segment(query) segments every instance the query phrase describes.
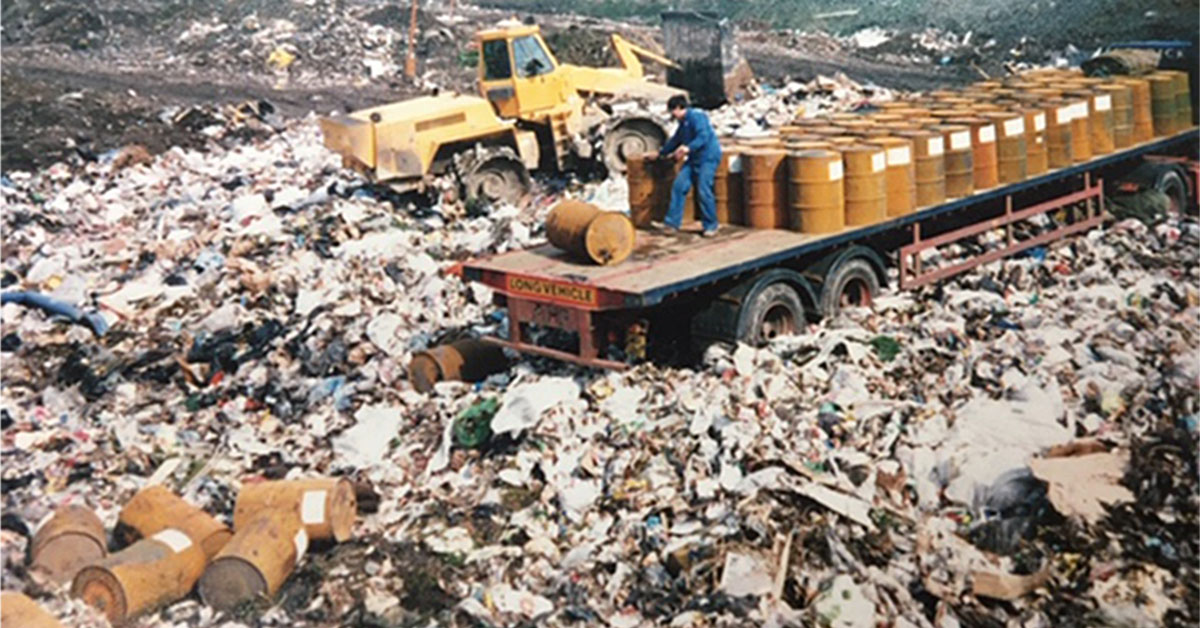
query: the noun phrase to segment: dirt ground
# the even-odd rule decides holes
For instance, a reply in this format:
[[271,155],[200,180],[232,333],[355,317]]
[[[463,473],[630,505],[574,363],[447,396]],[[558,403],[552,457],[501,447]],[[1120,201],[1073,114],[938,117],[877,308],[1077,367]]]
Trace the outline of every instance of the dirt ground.
[[[198,130],[171,122],[176,113],[194,107],[211,110],[247,101],[268,101],[285,117],[349,110],[382,103],[422,91],[393,72],[367,77],[360,61],[371,52],[383,62],[395,64],[404,53],[397,10],[378,2],[281,2],[277,0],[231,3],[166,0],[162,2],[117,2],[113,0],[88,0],[76,3],[8,0],[3,3],[3,50],[0,68],[0,117],[3,121],[0,170],[31,170],[65,159],[87,159],[130,144],[143,144],[154,154],[174,145],[200,147],[208,141]],[[453,58],[441,45],[455,39],[422,15],[422,28],[436,37],[425,36],[418,51],[433,59]],[[275,48],[288,50],[298,58],[286,71],[269,67],[266,61]],[[438,76],[440,84],[462,84],[457,75],[451,80]]]
[[3,121],[2,170],[30,170],[75,156],[90,159],[101,153],[131,144],[142,144],[155,154],[175,146],[203,148],[207,140],[199,131],[171,123],[171,113],[185,107],[217,105],[266,100],[286,116],[305,116],[311,111],[345,110],[382,103],[415,90],[401,86],[369,85],[353,89],[295,87],[280,89],[252,80],[232,80],[225,78],[171,80],[151,72],[107,72],[99,68],[84,70],[64,63],[5,63],[0,73],[0,115]]

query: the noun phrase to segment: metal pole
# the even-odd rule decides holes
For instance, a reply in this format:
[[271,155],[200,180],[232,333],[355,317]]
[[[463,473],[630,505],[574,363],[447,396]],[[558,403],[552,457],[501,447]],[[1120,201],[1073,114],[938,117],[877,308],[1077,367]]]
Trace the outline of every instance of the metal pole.
[[417,34],[418,0],[412,0],[410,25],[409,34],[408,49],[405,64],[405,76],[411,78],[415,77],[416,73],[416,65],[415,50]]

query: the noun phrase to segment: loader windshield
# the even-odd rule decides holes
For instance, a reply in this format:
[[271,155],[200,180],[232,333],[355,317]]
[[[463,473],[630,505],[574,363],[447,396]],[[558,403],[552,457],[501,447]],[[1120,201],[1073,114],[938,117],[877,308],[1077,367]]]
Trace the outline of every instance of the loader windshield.
[[538,38],[532,35],[528,35],[513,40],[513,50],[519,78],[527,78],[549,73],[554,69],[552,61]]
[[495,39],[494,40],[484,41],[482,45],[482,51],[485,68],[484,80],[495,80],[508,79],[512,77],[511,68],[506,39]]

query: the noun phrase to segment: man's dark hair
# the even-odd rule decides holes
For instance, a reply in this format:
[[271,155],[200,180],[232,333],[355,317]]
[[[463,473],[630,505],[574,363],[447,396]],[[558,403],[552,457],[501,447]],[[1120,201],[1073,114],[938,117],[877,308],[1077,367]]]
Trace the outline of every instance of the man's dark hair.
[[682,95],[676,95],[671,97],[670,97],[667,103],[668,110],[685,109],[688,107],[688,100],[686,96]]

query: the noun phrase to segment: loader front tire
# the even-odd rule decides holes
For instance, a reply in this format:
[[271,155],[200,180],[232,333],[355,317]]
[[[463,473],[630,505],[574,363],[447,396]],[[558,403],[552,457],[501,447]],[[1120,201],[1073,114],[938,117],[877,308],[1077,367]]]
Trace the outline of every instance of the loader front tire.
[[467,199],[491,204],[502,203],[518,204],[531,190],[532,182],[528,171],[520,161],[506,154],[496,154],[488,156],[474,164],[463,176],[464,191]]

